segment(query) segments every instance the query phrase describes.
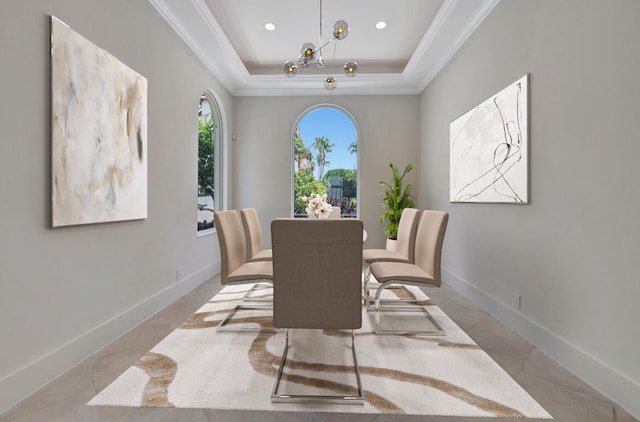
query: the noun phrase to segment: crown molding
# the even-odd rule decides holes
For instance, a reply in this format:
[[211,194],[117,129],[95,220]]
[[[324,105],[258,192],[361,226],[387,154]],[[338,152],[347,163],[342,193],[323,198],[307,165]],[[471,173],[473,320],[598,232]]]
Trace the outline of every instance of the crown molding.
[[243,83],[243,78],[239,77],[238,68],[244,69],[244,73],[248,74],[225,34],[207,6],[200,0],[148,0],[151,4],[212,74],[232,93]]
[[318,75],[298,75],[294,78],[287,78],[282,75],[251,75],[243,64],[220,25],[204,0],[148,0],[156,10],[202,62],[205,66],[234,96],[351,95],[408,95],[421,93],[448,62],[500,0],[445,0],[402,73],[368,74],[359,73],[355,78],[336,78],[339,86],[336,91],[326,91]]
[[405,70],[409,72],[408,79],[417,78],[417,88],[421,93],[426,87],[446,65],[458,50],[466,41],[499,2],[501,0],[484,0],[476,2],[472,2],[465,0],[445,0],[439,11]]

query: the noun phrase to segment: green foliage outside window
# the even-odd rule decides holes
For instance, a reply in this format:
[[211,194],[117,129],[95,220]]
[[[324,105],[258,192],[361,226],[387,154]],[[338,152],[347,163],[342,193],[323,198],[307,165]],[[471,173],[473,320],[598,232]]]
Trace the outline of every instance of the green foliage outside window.
[[296,156],[300,155],[309,157],[311,156],[311,152],[306,146],[303,141],[300,137],[295,137],[294,144],[294,152]]
[[309,169],[313,170],[314,166],[312,153],[306,146],[301,138],[296,136],[294,139],[294,157],[296,168],[300,168],[301,163],[304,159],[308,160]]
[[294,204],[294,214],[306,214],[306,205],[302,199],[303,195],[308,197],[312,194],[318,193],[321,194],[326,193],[327,187],[322,181],[315,179],[310,169],[303,169],[296,172],[294,176],[294,193],[295,197]]
[[329,170],[324,174],[323,178],[323,182],[329,187],[329,178],[334,177],[338,177],[342,179],[342,196],[350,199],[357,197],[357,173],[355,169],[348,169],[341,168],[337,169],[333,169]]
[[215,147],[215,126],[213,118],[205,122],[200,119],[198,123],[199,127],[198,138],[198,196],[205,196],[209,195],[213,197],[214,179],[215,163],[214,159]]

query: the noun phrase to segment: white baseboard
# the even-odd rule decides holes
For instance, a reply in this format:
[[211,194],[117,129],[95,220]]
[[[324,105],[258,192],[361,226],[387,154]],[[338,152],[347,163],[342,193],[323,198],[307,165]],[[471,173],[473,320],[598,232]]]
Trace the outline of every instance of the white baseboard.
[[187,276],[125,311],[34,361],[17,370],[0,380],[0,415],[36,391],[41,388],[124,334],[216,274],[220,271],[220,263],[216,262],[201,269],[194,273]]
[[579,347],[569,342],[517,310],[508,306],[464,280],[449,270],[442,268],[443,278],[444,283],[456,290],[531,343],[539,349],[546,353],[577,376],[614,402],[618,404],[635,417],[640,419],[640,383],[617,371]]

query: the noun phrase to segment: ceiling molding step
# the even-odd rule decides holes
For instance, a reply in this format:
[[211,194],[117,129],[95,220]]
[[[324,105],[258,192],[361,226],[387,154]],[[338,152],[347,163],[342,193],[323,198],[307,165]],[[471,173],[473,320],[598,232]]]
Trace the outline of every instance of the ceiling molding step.
[[444,0],[432,22],[429,26],[422,39],[416,48],[412,56],[406,66],[403,72],[406,75],[414,75],[421,61],[428,55],[429,51],[437,42],[438,34],[440,30],[447,22],[451,15],[453,8],[457,2],[457,0]]
[[322,96],[326,97],[337,96],[355,96],[378,95],[415,95],[420,94],[414,88],[408,87],[387,87],[383,86],[375,89],[366,89],[341,86],[334,91],[329,91],[322,87],[315,87],[309,88],[303,87],[300,83],[296,85],[278,89],[269,87],[269,88],[262,87],[252,88],[242,88],[237,91],[237,97],[247,97],[251,96],[255,97],[266,96],[274,97],[293,96]]
[[281,75],[271,75],[251,76],[246,85],[237,90],[236,96],[278,96],[325,95],[329,96],[334,95],[414,95],[419,93],[416,87],[407,83],[404,77],[400,74],[360,74],[355,78],[337,78],[338,88],[334,91],[325,90],[323,83],[324,79],[322,75],[310,75],[297,75],[295,82]]
[[425,38],[430,37],[425,43],[424,50],[420,52],[424,54],[423,58],[437,57],[437,61],[431,61],[429,66],[423,66],[421,70],[419,64],[410,62],[407,67],[414,66],[410,74],[421,79],[417,83],[418,89],[421,93],[446,65],[498,3],[501,0],[483,0],[479,2],[470,2],[466,0],[445,0],[441,8],[442,14],[438,13],[434,20],[435,25],[431,25],[428,32],[435,31],[431,34],[425,34]]

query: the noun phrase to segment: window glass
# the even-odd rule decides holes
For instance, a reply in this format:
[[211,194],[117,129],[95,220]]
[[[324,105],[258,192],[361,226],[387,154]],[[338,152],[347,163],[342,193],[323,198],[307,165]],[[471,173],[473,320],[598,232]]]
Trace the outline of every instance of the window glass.
[[343,110],[334,106],[317,106],[305,112],[298,120],[293,132],[294,165],[294,208],[293,213],[295,217],[306,217],[306,199],[312,194],[327,194],[327,200],[330,204],[341,208],[341,218],[356,218],[358,214],[357,160],[357,128],[351,116]]
[[213,214],[216,206],[220,188],[219,177],[219,140],[221,131],[220,124],[220,115],[215,101],[212,96],[205,92],[201,95],[198,110],[198,172],[197,227],[198,232],[214,229]]

